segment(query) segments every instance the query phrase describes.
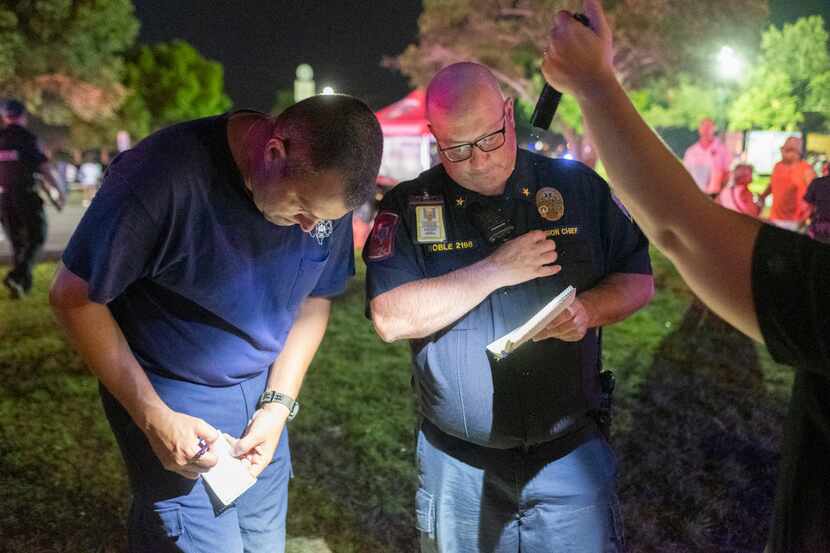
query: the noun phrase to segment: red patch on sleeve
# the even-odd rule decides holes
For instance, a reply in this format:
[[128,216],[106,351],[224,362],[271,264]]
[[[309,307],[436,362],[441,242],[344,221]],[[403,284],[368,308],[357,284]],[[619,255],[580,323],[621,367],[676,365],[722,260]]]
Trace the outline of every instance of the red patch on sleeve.
[[374,225],[368,241],[368,248],[367,259],[370,261],[380,261],[391,257],[394,253],[396,229],[400,219],[399,215],[395,213],[386,211],[381,211],[375,218]]

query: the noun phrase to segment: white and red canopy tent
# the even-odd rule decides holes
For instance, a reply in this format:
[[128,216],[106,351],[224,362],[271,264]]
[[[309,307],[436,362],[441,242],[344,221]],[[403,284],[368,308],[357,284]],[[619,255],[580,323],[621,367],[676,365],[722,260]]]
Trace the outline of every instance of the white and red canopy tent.
[[376,115],[380,123],[384,137],[384,149],[380,172],[381,175],[399,181],[412,179],[435,163],[433,149],[434,139],[429,131],[426,117],[425,94],[424,89],[416,89],[400,100],[377,111]]

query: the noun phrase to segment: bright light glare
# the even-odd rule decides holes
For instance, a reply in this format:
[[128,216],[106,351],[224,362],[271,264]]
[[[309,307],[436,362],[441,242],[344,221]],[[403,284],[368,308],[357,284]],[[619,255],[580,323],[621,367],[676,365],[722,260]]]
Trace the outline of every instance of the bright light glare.
[[329,86],[325,86],[322,90],[321,94],[326,95],[331,95],[335,93],[333,87]]
[[540,140],[539,140],[535,142],[534,145],[535,150],[540,151],[544,148],[544,143]]
[[570,153],[566,153],[563,157],[564,159],[573,160],[574,158],[572,154]]
[[730,46],[723,46],[717,56],[717,69],[720,76],[725,79],[736,79],[741,76],[744,66],[744,61]]

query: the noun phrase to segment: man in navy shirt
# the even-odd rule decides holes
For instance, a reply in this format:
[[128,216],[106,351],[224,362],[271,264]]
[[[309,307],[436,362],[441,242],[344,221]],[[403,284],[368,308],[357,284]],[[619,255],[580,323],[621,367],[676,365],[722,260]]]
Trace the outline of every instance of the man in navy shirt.
[[[368,299],[372,320],[380,336],[387,341],[409,339],[413,351],[415,388],[421,420],[417,451],[420,484],[415,500],[422,552],[543,552],[561,550],[598,553],[620,549],[622,537],[615,492],[614,455],[589,413],[599,405],[600,327],[626,318],[650,300],[653,288],[647,241],[609,192],[608,185],[590,169],[576,162],[550,159],[517,149],[512,100],[503,98],[497,82],[487,67],[463,62],[443,69],[433,79],[427,91],[428,117],[443,163],[386,194],[366,249]],[[502,361],[489,360],[485,352],[487,344],[522,324],[570,284],[579,292],[573,304],[530,342]],[[491,243],[490,231],[512,225],[513,233]]]
[[[134,496],[128,527],[131,552],[183,551],[282,552],[290,461],[285,423],[297,413],[296,399],[306,370],[325,332],[332,297],[342,292],[354,270],[350,210],[372,197],[382,149],[380,126],[368,107],[352,97],[337,95],[312,97],[291,107],[275,118],[255,112],[239,112],[184,123],[159,131],[112,161],[101,188],[68,245],[49,297],[54,310],[76,347],[100,380],[104,407],[125,459]],[[246,461],[258,481],[227,510],[215,508],[200,476],[218,461],[214,450],[223,432],[235,437],[234,453]]]
[[766,552],[771,553],[817,553],[830,551],[830,352],[830,248],[804,236],[768,225],[718,206],[699,193],[690,175],[639,115],[614,74],[611,30],[598,0],[584,0],[585,12],[592,24],[591,30],[576,22],[568,12],[561,11],[554,20],[542,70],[551,86],[575,96],[614,186],[656,246],[668,256],[697,296],[730,324],[756,340],[764,342],[775,360],[796,367],[783,445],[773,518]]

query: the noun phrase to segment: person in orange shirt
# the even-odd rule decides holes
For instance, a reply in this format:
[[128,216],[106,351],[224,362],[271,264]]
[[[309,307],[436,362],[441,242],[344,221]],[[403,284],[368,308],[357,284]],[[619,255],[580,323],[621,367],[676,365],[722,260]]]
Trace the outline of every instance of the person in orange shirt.
[[802,159],[802,139],[793,136],[786,139],[781,149],[783,159],[775,165],[768,188],[761,195],[762,203],[771,192],[773,201],[769,219],[772,224],[789,230],[796,231],[803,225],[810,212],[810,207],[802,200],[810,182],[815,178],[816,174],[811,165]]

